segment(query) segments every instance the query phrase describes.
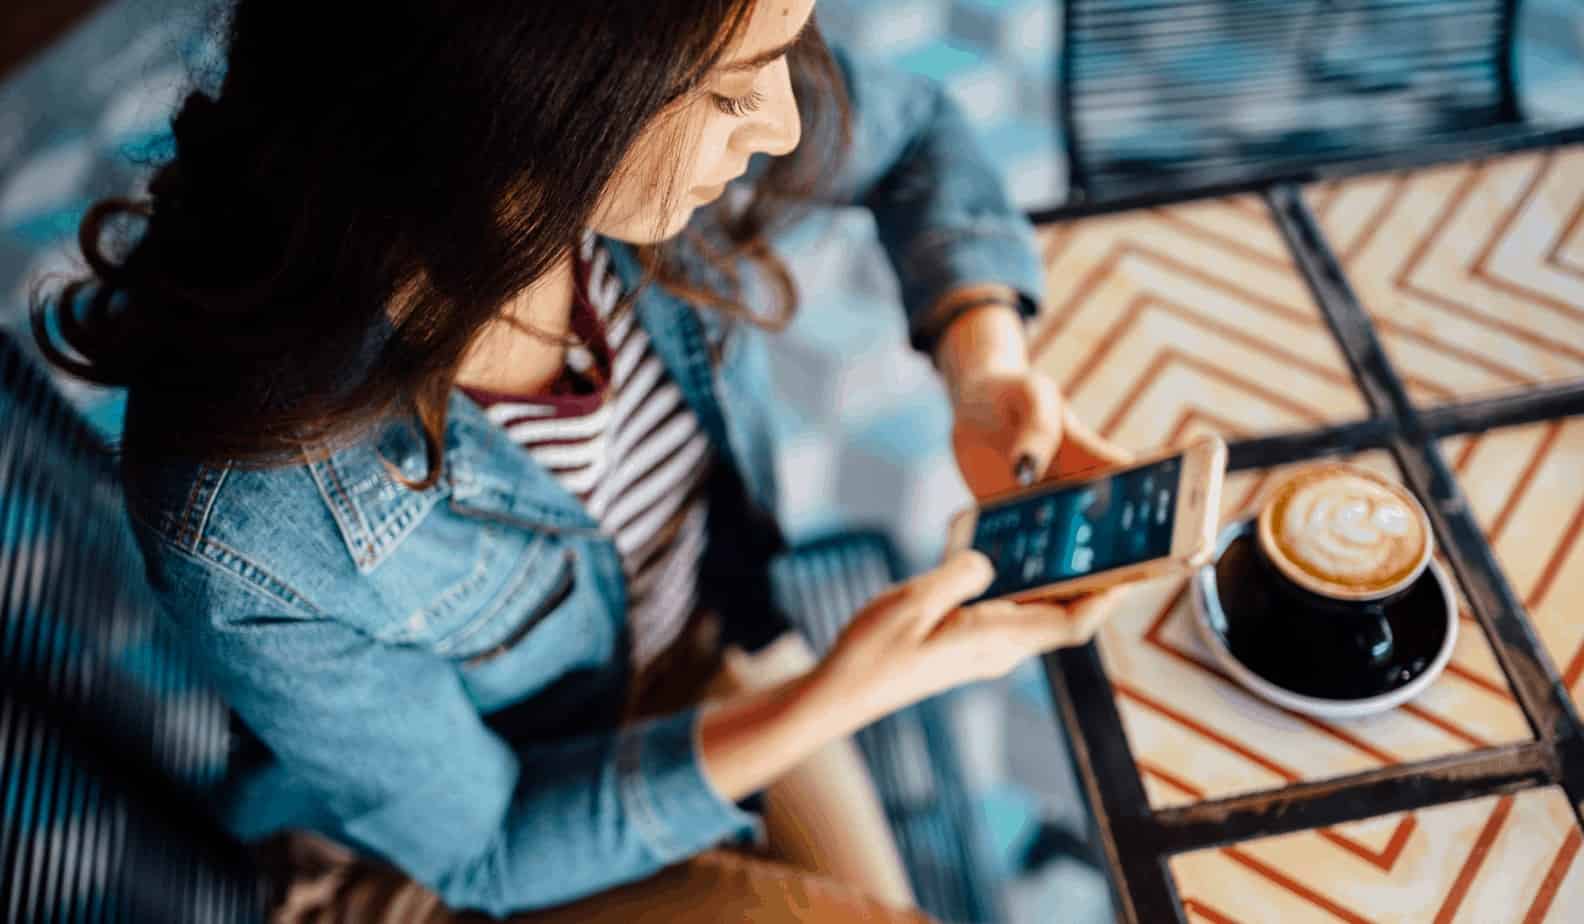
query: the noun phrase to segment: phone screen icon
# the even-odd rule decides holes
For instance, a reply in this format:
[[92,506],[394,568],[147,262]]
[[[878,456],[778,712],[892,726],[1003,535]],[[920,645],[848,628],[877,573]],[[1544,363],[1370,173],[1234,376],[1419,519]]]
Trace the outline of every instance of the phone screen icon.
[[994,597],[1169,555],[1176,511],[1176,458],[1143,468],[1124,471],[1104,479],[1020,498],[980,510],[972,545],[990,556],[997,574],[985,597]]

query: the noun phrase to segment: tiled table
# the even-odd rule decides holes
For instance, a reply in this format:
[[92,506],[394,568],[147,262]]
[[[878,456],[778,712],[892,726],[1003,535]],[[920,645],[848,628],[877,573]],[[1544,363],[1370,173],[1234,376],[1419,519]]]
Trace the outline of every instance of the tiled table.
[[1382,716],[1336,723],[1291,713],[1251,696],[1221,670],[1197,635],[1183,579],[1138,585],[1094,646],[1047,661],[1125,920],[1210,922],[1407,921],[1527,922],[1584,920],[1584,836],[1576,804],[1584,800],[1584,733],[1576,709],[1584,692],[1584,417],[1584,365],[1584,148],[1575,148],[1088,218],[1045,228],[1049,307],[1035,332],[1040,365],[1058,377],[1080,413],[1117,442],[1142,450],[1213,430],[1233,445],[1223,514],[1248,512],[1281,468],[1319,457],[1349,458],[1402,481],[1428,503],[1443,559],[1464,595],[1461,632],[1451,665],[1421,697]]

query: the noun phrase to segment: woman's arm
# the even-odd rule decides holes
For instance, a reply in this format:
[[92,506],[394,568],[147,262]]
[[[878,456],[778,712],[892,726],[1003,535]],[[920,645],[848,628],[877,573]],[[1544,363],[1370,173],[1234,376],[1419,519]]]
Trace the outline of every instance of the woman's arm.
[[853,144],[832,190],[836,201],[865,205],[874,213],[879,236],[899,279],[914,346],[929,353],[953,316],[949,303],[966,288],[990,286],[1010,295],[1011,307],[1023,318],[1033,317],[1043,290],[1043,274],[1032,226],[1006,195],[1003,180],[956,105],[938,83],[832,49],[845,77],[853,112]]
[[[777,856],[798,867],[853,886],[895,908],[913,908],[918,905],[879,794],[853,739],[831,741],[764,788],[762,814],[765,833]],[[810,672],[819,661],[805,640],[795,632],[788,632],[751,654],[735,646],[729,647],[706,695],[713,699],[726,699],[783,685]]]
[[183,597],[203,604],[179,614],[221,694],[294,779],[317,797],[332,820],[325,832],[387,860],[440,895],[448,906],[500,915],[561,904],[659,872],[753,826],[753,819],[732,802],[763,787],[829,743],[902,706],[970,680],[999,675],[1033,653],[1088,638],[1094,627],[1081,611],[993,603],[958,608],[991,582],[989,560],[971,551],[884,594],[858,614],[820,665],[783,687],[609,731],[529,746],[512,746],[487,727],[468,697],[454,664],[422,648],[381,643],[328,616],[287,604],[212,563],[169,549],[159,560],[160,584],[182,587]]
[[487,727],[469,698],[454,663],[421,648],[381,643],[332,618],[288,605],[217,566],[165,546],[156,561],[161,585],[182,587],[182,599],[202,601],[192,612],[178,614],[222,695],[298,784],[315,794],[334,823],[324,832],[383,858],[435,891],[451,907],[501,914],[556,905],[648,876],[752,827],[755,819],[718,795],[705,775],[697,746],[698,712],[689,711],[622,728],[534,746],[513,746]]
[[810,673],[764,693],[745,696],[705,710],[701,727],[701,750],[707,775],[728,800],[758,790],[829,742],[846,736],[891,712],[964,683],[1001,676],[1033,654],[1089,640],[1108,610],[1110,597],[1100,594],[1072,607],[990,601],[972,606],[961,605],[988,589],[994,575],[989,559],[976,551],[960,551],[936,569],[917,576],[883,594],[854,616],[829,654]]
[[1009,200],[997,171],[948,95],[930,81],[837,53],[854,103],[854,146],[839,192],[873,210],[879,234],[900,279],[914,347],[934,356],[946,383],[954,411],[953,448],[966,482],[978,497],[1011,488],[1028,477],[1064,471],[1075,454],[1096,458],[1123,455],[1097,443],[1097,451],[1080,450],[1064,437],[1063,421],[1072,416],[1054,379],[1031,367],[1023,326],[1036,312],[1044,287],[1043,270],[1031,225]]
[[1017,296],[1004,286],[991,284],[964,287],[948,294],[945,299],[948,306],[953,302],[973,304],[986,297],[998,299],[992,303],[979,305],[953,317],[938,339],[934,357],[954,406],[961,396],[962,387],[970,376],[990,374],[1013,376],[1026,374],[1031,366],[1022,316],[1012,307]]

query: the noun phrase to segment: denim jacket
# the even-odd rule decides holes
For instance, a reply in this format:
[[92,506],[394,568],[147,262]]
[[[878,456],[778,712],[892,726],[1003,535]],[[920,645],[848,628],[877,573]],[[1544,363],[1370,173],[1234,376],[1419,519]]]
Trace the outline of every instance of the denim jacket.
[[[382,457],[410,477],[425,470],[417,422],[398,419],[322,461],[261,470],[229,466],[165,465],[128,481],[128,506],[152,583],[170,617],[180,624],[245,731],[220,799],[227,825],[248,840],[290,827],[317,831],[388,861],[437,891],[448,905],[499,914],[559,904],[649,875],[751,828],[754,818],[713,790],[698,760],[696,709],[624,727],[617,720],[627,680],[625,583],[617,550],[582,505],[459,392],[452,392],[440,483],[423,492],[404,488],[380,465]],[[838,202],[870,207],[899,280],[917,343],[929,341],[927,308],[955,284],[1001,281],[1019,291],[1030,314],[1043,281],[1029,224],[1013,207],[959,113],[933,83],[838,55],[853,101],[853,147],[838,183]],[[765,428],[746,396],[756,380],[752,350],[730,350],[716,363],[709,343],[718,321],[651,285],[634,304],[639,319],[724,463],[734,466],[753,504],[774,510]],[[621,281],[633,287],[641,274],[630,249],[607,240]]]

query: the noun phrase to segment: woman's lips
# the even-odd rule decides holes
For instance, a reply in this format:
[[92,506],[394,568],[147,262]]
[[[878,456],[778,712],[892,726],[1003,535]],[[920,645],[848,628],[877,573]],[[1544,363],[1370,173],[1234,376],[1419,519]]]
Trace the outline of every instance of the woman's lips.
[[735,174],[718,184],[697,186],[692,189],[692,193],[704,201],[711,201],[722,195],[727,185],[741,177],[746,170],[746,166]]

